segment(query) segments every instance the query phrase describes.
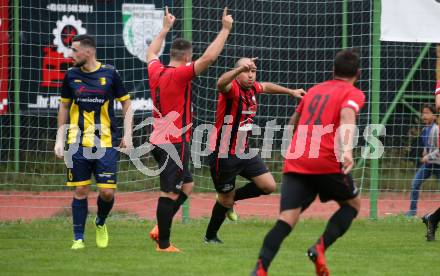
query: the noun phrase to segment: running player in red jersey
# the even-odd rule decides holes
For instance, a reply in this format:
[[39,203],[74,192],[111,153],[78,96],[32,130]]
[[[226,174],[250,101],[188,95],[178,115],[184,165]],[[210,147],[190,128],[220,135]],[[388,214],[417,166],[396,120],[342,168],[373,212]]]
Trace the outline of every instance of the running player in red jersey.
[[[439,207],[436,211],[427,214],[422,217],[422,221],[426,226],[426,237],[427,241],[435,241],[435,234],[438,227],[438,223],[440,222],[440,209]],[[438,80],[436,85],[435,94],[435,103],[437,110],[440,110],[440,80]],[[439,142],[440,144],[440,139]]]
[[189,149],[191,121],[191,81],[216,61],[223,48],[232,28],[233,22],[232,16],[227,14],[227,8],[223,10],[222,27],[214,41],[210,44],[201,57],[192,62],[192,43],[183,39],[175,39],[172,44],[170,52],[170,61],[168,65],[163,65],[157,56],[168,32],[172,27],[176,18],[170,14],[166,6],[162,30],[151,43],[147,55],[149,80],[151,95],[155,107],[154,116],[153,131],[150,137],[150,141],[155,147],[152,152],[155,159],[162,170],[160,174],[160,195],[157,208],[157,224],[150,233],[150,237],[157,242],[157,251],[174,252],[181,251],[170,244],[170,232],[173,218],[179,208],[191,193],[193,188],[193,179],[188,167],[189,159]]
[[295,127],[294,134],[285,159],[281,191],[280,216],[274,227],[269,231],[264,240],[253,275],[266,275],[271,262],[277,253],[283,240],[288,236],[297,222],[302,211],[308,208],[318,195],[322,202],[333,200],[337,202],[340,207],[329,220],[325,230],[314,245],[309,248],[307,252],[310,259],[315,264],[316,275],[329,276],[329,271],[326,264],[324,253],[327,248],[347,231],[360,209],[360,198],[350,173],[354,163],[352,149],[355,129],[356,115],[364,104],[365,98],[363,92],[356,88],[354,84],[358,78],[360,62],[357,52],[353,50],[343,50],[337,53],[334,62],[334,79],[313,86],[300,103],[290,121]]
[[[261,93],[274,94],[285,94],[301,98],[306,92],[302,89],[291,89],[269,82],[257,82],[255,59],[241,58],[236,63],[235,68],[223,74],[218,81],[219,95],[215,126],[217,131],[211,135],[211,148],[213,152],[210,156],[210,169],[215,188],[218,194],[218,199],[213,207],[212,214],[204,239],[206,243],[223,243],[217,236],[218,231],[224,221],[226,212],[232,207],[235,201],[270,194],[275,190],[276,184],[274,179],[259,156],[250,157],[247,153],[249,149],[247,135],[252,128],[252,122],[257,110],[256,96]],[[251,181],[235,191],[235,180],[238,174]],[[228,126],[223,127],[224,123]]]

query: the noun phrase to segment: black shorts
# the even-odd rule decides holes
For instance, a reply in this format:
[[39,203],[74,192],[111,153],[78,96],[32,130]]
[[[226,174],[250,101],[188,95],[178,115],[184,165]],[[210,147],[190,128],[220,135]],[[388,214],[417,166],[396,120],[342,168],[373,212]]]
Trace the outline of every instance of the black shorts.
[[264,163],[258,155],[250,159],[241,159],[234,155],[230,155],[226,158],[218,158],[217,154],[210,154],[210,168],[211,176],[213,180],[215,188],[218,193],[227,193],[231,191],[235,188],[235,184],[236,176],[239,175],[249,180],[254,177],[259,176],[265,173],[269,172],[267,168]]
[[[183,184],[194,182],[193,181],[192,175],[189,169],[190,151],[189,142],[183,142],[185,143],[156,145],[152,152],[154,158],[158,164],[160,171],[160,191],[165,192],[173,192],[177,194],[179,193],[181,189]],[[176,161],[167,153],[174,151],[174,148],[177,152],[178,157],[181,161],[184,168],[180,168]]]
[[326,202],[330,200],[334,200],[338,202],[355,198],[359,192],[354,183],[352,176],[338,173],[317,175],[292,173],[285,173],[282,178],[280,211],[299,208],[306,210],[315,199],[318,194],[321,202]]

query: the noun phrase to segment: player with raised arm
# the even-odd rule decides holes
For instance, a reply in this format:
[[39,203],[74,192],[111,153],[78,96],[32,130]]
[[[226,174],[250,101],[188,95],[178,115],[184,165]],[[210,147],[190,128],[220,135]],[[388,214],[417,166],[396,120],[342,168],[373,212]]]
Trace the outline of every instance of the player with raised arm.
[[310,89],[297,108],[290,121],[295,127],[291,143],[287,151],[284,166],[281,190],[280,209],[280,215],[274,227],[269,231],[264,240],[253,275],[267,275],[268,268],[278,251],[283,241],[289,234],[298,221],[301,212],[307,209],[318,195],[322,203],[331,200],[336,201],[340,207],[329,220],[324,233],[318,238],[317,242],[308,249],[307,254],[315,265],[316,275],[329,276],[329,271],[326,264],[324,253],[333,243],[347,231],[360,209],[360,198],[350,173],[354,163],[353,156],[353,142],[356,125],[356,115],[364,105],[365,99],[363,92],[353,86],[360,74],[360,60],[357,52],[349,49],[338,52],[335,58],[333,67],[334,79],[315,85]]
[[[257,68],[255,62],[256,58],[241,58],[235,63],[235,68],[223,74],[219,79],[217,84],[219,95],[217,107],[215,127],[216,131],[211,136],[211,148],[213,152],[210,156],[210,169],[215,188],[218,194],[218,198],[213,208],[211,218],[204,239],[205,243],[224,243],[218,238],[217,233],[224,221],[226,213],[232,208],[235,201],[271,194],[276,188],[275,180],[259,156],[248,158],[240,154],[248,153],[248,133],[252,128],[252,123],[257,111],[257,95],[261,93],[272,94],[285,94],[300,98],[306,93],[303,89],[291,89],[269,82],[256,82],[256,76]],[[251,181],[242,187],[235,190],[235,179],[239,175]],[[223,127],[226,123],[227,127]]]
[[[117,71],[113,66],[104,64],[96,60],[96,42],[90,35],[79,35],[74,38],[71,46],[73,63],[73,67],[66,72],[61,91],[61,101],[58,116],[58,130],[54,152],[58,158],[72,161],[72,166],[67,169],[67,186],[75,187],[72,204],[72,211],[74,239],[71,249],[81,249],[85,247],[84,240],[84,232],[88,210],[88,194],[90,190],[91,175],[94,174],[99,193],[97,200],[96,235],[97,247],[104,248],[108,246],[108,233],[105,221],[114,203],[114,195],[117,183],[116,176],[119,153],[115,147],[128,148],[132,147],[132,116],[130,96],[127,92]],[[124,116],[124,135],[121,142],[114,112],[114,100],[121,102]],[[67,137],[71,156],[64,158],[65,130],[65,124],[69,121],[70,126]],[[100,157],[98,152],[103,153]]]
[[[233,22],[232,16],[227,14],[227,8],[224,9],[222,19],[222,27],[217,36],[204,52],[196,61],[192,61],[192,47],[191,42],[178,38],[173,41],[170,52],[170,61],[168,65],[162,64],[157,56],[160,51],[161,46],[176,19],[166,7],[162,30],[151,43],[147,55],[149,80],[151,95],[155,107],[154,116],[153,131],[150,137],[150,142],[156,146],[152,153],[160,168],[164,168],[160,174],[160,196],[158,202],[156,215],[158,224],[150,231],[150,237],[157,242],[157,251],[174,252],[181,251],[170,244],[170,234],[173,217],[193,190],[193,179],[188,167],[190,152],[190,140],[192,120],[191,109],[191,81],[198,75],[207,70],[210,65],[216,61],[223,48],[232,28]],[[172,156],[174,151],[178,156]]]

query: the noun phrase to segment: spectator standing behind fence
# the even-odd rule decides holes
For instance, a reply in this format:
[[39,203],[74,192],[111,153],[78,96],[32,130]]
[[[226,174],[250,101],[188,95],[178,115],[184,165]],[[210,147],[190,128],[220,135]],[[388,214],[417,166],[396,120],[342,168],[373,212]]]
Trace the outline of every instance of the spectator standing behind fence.
[[421,160],[422,165],[420,166],[415,175],[412,182],[410,198],[410,206],[409,211],[405,214],[408,216],[415,216],[417,212],[417,206],[421,184],[433,174],[440,180],[440,152],[438,146],[438,135],[439,129],[436,120],[436,111],[434,106],[430,105],[425,105],[422,110],[422,120],[425,125],[421,134],[423,149],[423,156]]

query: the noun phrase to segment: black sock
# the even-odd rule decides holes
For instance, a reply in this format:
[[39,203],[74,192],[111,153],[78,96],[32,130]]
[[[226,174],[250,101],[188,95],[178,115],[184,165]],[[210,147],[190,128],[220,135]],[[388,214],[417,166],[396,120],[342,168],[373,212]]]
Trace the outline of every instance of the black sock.
[[209,224],[208,225],[206,233],[206,238],[211,239],[217,236],[218,231],[225,219],[225,215],[229,208],[222,206],[217,200],[213,208],[212,213]]
[[251,183],[247,183],[246,185],[239,188],[235,191],[234,201],[240,200],[257,197],[261,195],[263,195],[268,194],[256,186],[257,185],[253,182],[249,182]]
[[105,221],[112,208],[114,204],[114,196],[110,201],[106,201],[99,196],[98,195],[97,202],[97,217],[95,222],[96,224],[101,226],[105,224]]
[[259,259],[264,269],[267,271],[273,259],[277,253],[284,239],[289,235],[292,230],[291,226],[285,222],[281,220],[277,220],[275,226],[269,231],[265,237],[262,247],[259,254]]
[[162,249],[166,248],[170,246],[170,240],[169,242],[170,236],[171,226],[174,212],[175,202],[171,198],[165,197],[159,197],[156,215],[158,224],[159,232],[159,247]]
[[179,195],[175,202],[175,204],[173,216],[177,213],[181,205],[186,201],[187,197],[187,196],[184,192],[180,191]]
[[[340,207],[338,211],[335,212],[328,222],[325,230],[322,236],[325,250],[348,230],[353,220],[357,215],[357,210],[348,204],[345,204]],[[317,241],[320,242],[321,238]]]
[[434,213],[430,214],[430,220],[434,223],[432,224],[437,225],[440,220],[440,208],[438,208]]
[[87,198],[83,199],[79,199],[73,198],[71,206],[72,208],[72,215],[73,225],[74,239],[77,240],[81,239],[84,240],[84,233],[88,210],[88,203]]

